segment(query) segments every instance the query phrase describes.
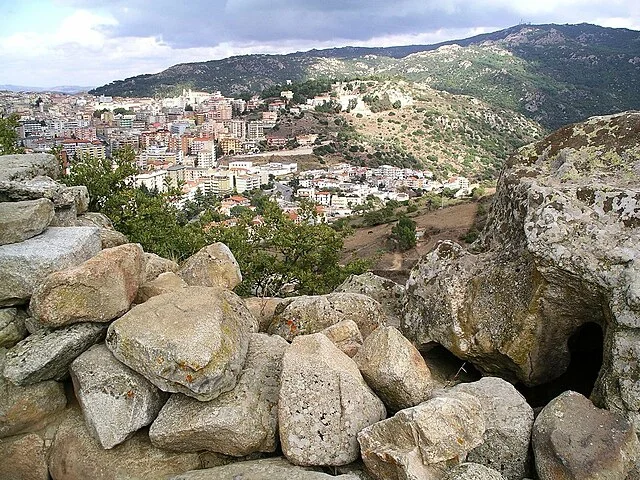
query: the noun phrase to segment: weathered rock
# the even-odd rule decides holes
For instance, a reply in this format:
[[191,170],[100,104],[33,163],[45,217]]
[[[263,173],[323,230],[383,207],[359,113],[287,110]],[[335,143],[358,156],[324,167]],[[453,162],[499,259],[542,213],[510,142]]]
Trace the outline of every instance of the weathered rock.
[[139,287],[135,301],[138,304],[143,303],[152,297],[172,292],[189,286],[179,276],[172,272],[166,272],[161,274],[155,279],[145,283]]
[[238,263],[230,250],[225,244],[219,243],[214,243],[203,248],[198,252],[187,259],[177,273],[191,286],[220,287],[228,289],[232,289],[242,282],[242,277]]
[[0,348],[10,348],[27,336],[28,332],[25,324],[25,320],[27,316],[24,311],[14,308],[0,308]]
[[203,402],[178,394],[171,397],[150,429],[149,435],[153,445],[175,451],[194,451],[207,450],[234,456],[243,456],[258,452],[272,452],[276,450],[278,397],[280,388],[280,375],[282,368],[282,357],[288,344],[283,338],[254,332],[250,338],[246,361],[237,385],[233,389],[208,402]]
[[50,480],[47,464],[45,442],[39,435],[33,434],[32,434],[0,440],[0,479],[13,480]]
[[[89,205],[90,201],[88,189],[86,186],[81,185],[79,186],[72,186],[68,188],[72,193],[74,197],[74,201],[77,215],[84,214],[87,212]],[[78,226],[74,224],[69,226]]]
[[375,424],[362,430],[358,435],[363,459],[370,473],[380,480],[416,480],[424,478],[441,478],[448,467],[464,460],[468,452],[482,443],[485,426],[484,418],[480,403],[476,397],[462,392],[448,392],[427,401],[417,406],[400,411],[393,417]]
[[329,295],[315,296],[302,296],[288,299],[276,308],[275,315],[268,330],[272,334],[278,334],[290,342],[295,336],[317,333],[330,326],[345,320],[352,320],[357,324],[364,338],[377,328],[385,324],[385,316],[378,302],[365,295],[349,293],[334,293]]
[[153,446],[144,432],[139,432],[123,443],[109,450],[104,450],[88,431],[79,408],[71,408],[56,434],[49,458],[49,469],[53,480],[118,480],[125,479],[148,480],[163,480],[183,472],[200,468],[201,462],[198,455],[164,451]]
[[[504,480],[504,477],[497,471],[480,464],[474,463],[463,463],[451,469],[444,478],[444,480]],[[522,476],[518,478],[521,480]]]
[[54,207],[52,202],[47,199],[41,199],[37,200],[16,202],[0,202],[0,245],[15,243],[24,241],[41,233],[48,227],[54,215]]
[[333,291],[337,293],[357,293],[366,295],[379,302],[383,310],[387,316],[387,323],[395,326],[399,326],[402,315],[402,305],[405,288],[391,280],[376,275],[370,272],[367,272],[359,275],[351,275],[339,286]]
[[170,480],[286,480],[358,480],[357,476],[349,474],[334,476],[325,473],[312,471],[308,468],[292,465],[284,459],[279,458],[269,458],[235,463],[203,470],[191,471],[175,476]]
[[44,175],[56,178],[59,173],[60,168],[58,163],[54,156],[50,154],[18,154],[14,155],[5,155],[0,157],[0,181],[21,181],[28,180],[37,176]]
[[28,332],[28,334],[32,334],[37,333],[43,331],[52,331],[53,329],[42,324],[32,317],[27,317],[24,321],[25,326]]
[[362,336],[357,324],[351,320],[344,320],[322,330],[320,333],[324,334],[328,338],[342,351],[350,357],[354,357],[362,346],[363,342]]
[[356,434],[364,428],[386,417],[384,405],[366,385],[354,361],[336,347],[328,338],[321,334],[297,336],[284,355],[278,413],[281,445],[284,454],[290,462],[300,465],[344,465],[358,459],[359,451]]
[[163,258],[155,254],[149,253],[144,253],[144,278],[143,283],[145,283],[155,279],[162,273],[169,272],[177,272],[179,268],[178,264],[174,261]]
[[135,298],[141,280],[143,250],[139,244],[127,244],[119,247],[103,250],[90,259],[77,266],[52,273],[34,290],[30,305],[30,311],[37,321],[46,326],[56,327],[83,322],[108,322],[121,315],[129,309]]
[[499,179],[495,198],[485,229],[472,254],[449,242],[442,243],[416,265],[407,284],[407,307],[402,329],[407,338],[425,347],[437,342],[460,358],[470,361],[483,372],[531,385],[545,384],[565,372],[570,360],[568,340],[584,323],[592,322],[605,328],[604,361],[593,397],[600,404],[632,416],[638,413],[637,395],[626,396],[625,386],[638,385],[638,375],[636,351],[633,358],[615,359],[616,342],[635,337],[640,326],[640,281],[640,191],[638,187],[640,144],[640,113],[624,114],[593,118],[583,123],[565,127],[538,143],[521,149],[507,161]]
[[57,228],[50,227],[40,235],[19,243],[0,246],[0,306],[9,306],[27,303],[35,288],[41,282],[52,272],[77,265],[97,254],[102,249],[98,229],[85,227]]
[[168,394],[162,392],[141,375],[115,359],[107,347],[102,344],[93,347],[81,355],[71,364],[70,371],[76,395],[81,407],[89,431],[104,449],[109,449],[123,442],[139,429],[152,423],[168,398]]
[[242,299],[249,310],[259,322],[259,331],[263,333],[267,331],[273,319],[277,306],[286,301],[284,298],[274,297],[250,297]]
[[624,479],[633,468],[640,457],[640,444],[632,425],[619,414],[596,408],[587,398],[576,392],[567,391],[547,404],[535,420],[532,439],[536,468],[540,480],[569,480]]
[[[45,426],[56,414],[65,409],[66,399],[63,386],[59,383],[54,381],[47,381],[23,387],[17,386],[0,376],[0,438],[38,430]],[[5,365],[5,353],[0,351],[0,369]]]
[[68,187],[47,176],[38,176],[22,181],[0,181],[0,201],[11,202],[42,199],[49,199],[54,203],[55,213],[50,225],[58,227],[66,227],[75,226],[77,221],[77,213],[86,210],[88,202],[88,192],[86,187],[82,186]]
[[431,395],[433,384],[430,371],[423,358],[418,351],[395,327],[389,326],[379,328],[369,335],[354,359],[364,378],[389,409],[396,411],[414,406],[428,399]]
[[471,451],[467,457],[469,461],[490,467],[501,473],[506,480],[520,480],[530,474],[529,446],[534,418],[533,411],[524,398],[511,384],[497,377],[486,377],[476,382],[460,384],[452,388],[452,391],[462,391],[476,396],[482,405],[486,426],[483,443]]
[[16,385],[27,385],[53,379],[59,380],[66,377],[68,368],[72,361],[91,346],[103,340],[107,329],[106,325],[91,323],[82,323],[51,331],[43,330],[27,337],[8,351],[4,368],[4,376]]
[[128,238],[123,234],[117,231],[109,229],[101,228],[100,233],[101,243],[102,249],[107,249],[123,245],[129,243]]
[[113,224],[109,218],[105,215],[101,213],[93,212],[88,212],[78,216],[76,220],[76,226],[98,227],[98,228],[114,230]]
[[243,366],[248,346],[249,333],[257,329],[257,323],[239,297],[226,289],[207,287],[191,287],[153,297],[146,302],[136,306],[109,327],[106,342],[109,348],[119,360],[143,375],[162,390],[182,393],[202,401],[209,401],[234,387]]

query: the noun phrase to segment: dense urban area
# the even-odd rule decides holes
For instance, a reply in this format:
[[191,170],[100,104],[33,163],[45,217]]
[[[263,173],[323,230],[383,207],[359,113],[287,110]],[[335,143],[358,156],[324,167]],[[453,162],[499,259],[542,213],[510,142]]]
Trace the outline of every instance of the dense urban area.
[[224,199],[219,206],[220,213],[230,217],[233,207],[252,207],[244,194],[263,187],[284,211],[295,218],[300,198],[316,203],[318,215],[327,222],[354,214],[354,208],[368,204],[380,208],[387,200],[404,201],[423,192],[442,192],[445,188],[453,196],[469,196],[474,188],[466,177],[456,176],[436,180],[431,171],[383,164],[373,168],[345,163],[328,162],[321,168],[310,168],[295,161],[301,156],[331,152],[336,135],[310,131],[288,135],[277,127],[282,114],[298,117],[325,112],[346,111],[358,116],[370,110],[356,94],[336,95],[328,92],[306,98],[285,90],[273,97],[227,98],[220,94],[183,90],[181,95],[164,99],[142,98],[116,98],[83,94],[70,95],[53,93],[0,93],[0,110],[17,116],[20,145],[28,151],[41,152],[59,151],[68,169],[73,169],[74,162],[89,157],[100,159],[109,158],[113,152],[129,148],[135,153],[136,174],[133,178],[135,185],[152,191],[165,192],[171,188],[180,188],[182,196],[175,201],[180,206],[200,195],[213,195]]

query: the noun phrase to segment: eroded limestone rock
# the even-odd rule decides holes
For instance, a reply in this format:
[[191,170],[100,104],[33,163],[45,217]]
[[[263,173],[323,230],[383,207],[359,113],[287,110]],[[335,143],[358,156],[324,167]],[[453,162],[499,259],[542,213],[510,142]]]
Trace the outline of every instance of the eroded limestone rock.
[[91,348],[74,360],[70,367],[75,393],[82,410],[88,430],[104,449],[109,449],[123,442],[139,429],[152,423],[167,399],[169,394],[162,392],[145,378],[117,360],[103,343]]
[[103,250],[90,259],[77,266],[52,273],[35,289],[30,304],[30,310],[35,319],[44,326],[55,328],[75,323],[86,322],[108,322],[128,311],[135,297],[141,280],[143,261],[143,250],[139,244],[128,244]]
[[182,393],[202,401],[209,401],[221,394],[234,388],[244,363],[249,341],[249,334],[257,329],[257,323],[240,298],[229,290],[210,287],[190,287],[150,298],[144,303],[136,306],[109,326],[106,343],[117,359],[144,376],[163,391]]
[[203,248],[198,252],[187,259],[178,272],[188,285],[193,286],[216,287],[220,287],[228,289],[233,289],[242,282],[242,277],[238,263],[229,248],[225,245],[221,243],[214,243]]
[[607,478],[617,478],[624,479],[633,468],[640,455],[640,444],[632,425],[621,415],[595,407],[590,400],[578,393],[567,391],[547,404],[537,417],[533,429],[532,441],[535,458],[536,469],[540,480],[593,480]]
[[254,332],[250,338],[246,361],[238,382],[234,389],[208,402],[203,402],[177,393],[171,397],[151,427],[149,433],[152,443],[159,447],[177,451],[193,452],[207,450],[234,456],[244,456],[258,452],[272,453],[276,449],[278,404],[283,354],[289,343],[279,337]]
[[341,351],[322,333],[296,337],[285,353],[283,360],[282,383],[280,391],[278,413],[281,445],[284,454],[291,463],[304,466],[319,465],[344,465],[355,461],[360,453],[356,436],[362,429],[386,417],[386,408],[365,383],[354,361]]
[[38,200],[15,202],[0,202],[0,245],[15,243],[24,241],[41,233],[49,226],[54,215],[54,205],[49,199],[40,199]]
[[431,373],[419,351],[395,328],[391,326],[377,328],[366,340],[354,359],[364,378],[389,409],[396,411],[414,406],[430,398],[434,383],[431,378]]
[[9,306],[27,303],[35,288],[39,284],[51,273],[59,270],[78,265],[97,254],[101,249],[101,243],[98,229],[86,227],[57,228],[51,227],[42,233],[23,242],[0,246],[0,306]]
[[352,320],[357,324],[364,339],[374,330],[380,326],[385,325],[385,315],[379,303],[366,295],[350,293],[334,293],[327,295],[294,297],[283,302],[276,308],[274,317],[268,331],[272,334],[278,334],[290,342],[295,336],[317,333],[330,326],[345,320]]
[[632,346],[640,325],[640,144],[640,113],[629,112],[605,117],[595,117],[583,123],[564,127],[540,142],[522,148],[507,161],[498,181],[497,190],[485,230],[470,252],[450,242],[443,242],[415,266],[407,284],[407,306],[401,330],[411,340],[425,348],[439,343],[460,358],[470,361],[485,374],[498,376],[529,385],[539,385],[555,379],[566,370],[570,360],[568,340],[585,323],[595,323],[604,330],[604,361],[593,396],[598,405],[619,411],[637,420],[640,409],[638,399],[638,350]]

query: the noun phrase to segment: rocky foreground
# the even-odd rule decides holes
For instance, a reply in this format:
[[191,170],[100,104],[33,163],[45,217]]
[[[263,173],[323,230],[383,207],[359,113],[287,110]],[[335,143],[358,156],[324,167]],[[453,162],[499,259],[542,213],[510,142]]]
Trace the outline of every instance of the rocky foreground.
[[[640,479],[640,275],[640,113],[625,113],[568,127],[514,155],[503,170],[487,228],[470,252],[451,242],[442,242],[415,267],[406,288],[370,274],[350,278],[331,295],[288,298],[240,298],[231,291],[243,278],[234,257],[224,244],[209,245],[180,265],[148,253],[113,230],[107,218],[87,212],[87,189],[60,185],[52,156],[20,155],[0,158],[0,479],[22,480],[137,479],[270,479],[491,480]],[[571,389],[573,379],[565,373],[575,359],[575,334],[588,323],[602,329],[602,363],[589,398]],[[485,375],[477,381],[461,382],[465,375],[447,369],[428,352],[443,347]],[[562,377],[566,389],[533,408],[521,392],[547,385]]]

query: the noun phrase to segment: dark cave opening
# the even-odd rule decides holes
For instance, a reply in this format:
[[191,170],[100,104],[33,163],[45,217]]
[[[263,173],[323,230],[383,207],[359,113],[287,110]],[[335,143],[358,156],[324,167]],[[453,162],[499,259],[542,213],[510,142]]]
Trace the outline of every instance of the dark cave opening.
[[559,377],[547,383],[533,387],[528,387],[522,384],[516,384],[516,388],[522,393],[533,408],[543,407],[550,401],[565,391],[572,390],[589,397],[593,389],[602,365],[604,336],[601,326],[592,322],[581,325],[568,340],[568,346],[571,357],[570,363],[566,371]]
[[478,370],[469,361],[461,360],[444,347],[438,344],[434,344],[429,346],[428,350],[422,351],[422,355],[430,369],[432,374],[436,380],[446,386],[451,386],[463,382],[471,382],[479,380],[482,376]]

